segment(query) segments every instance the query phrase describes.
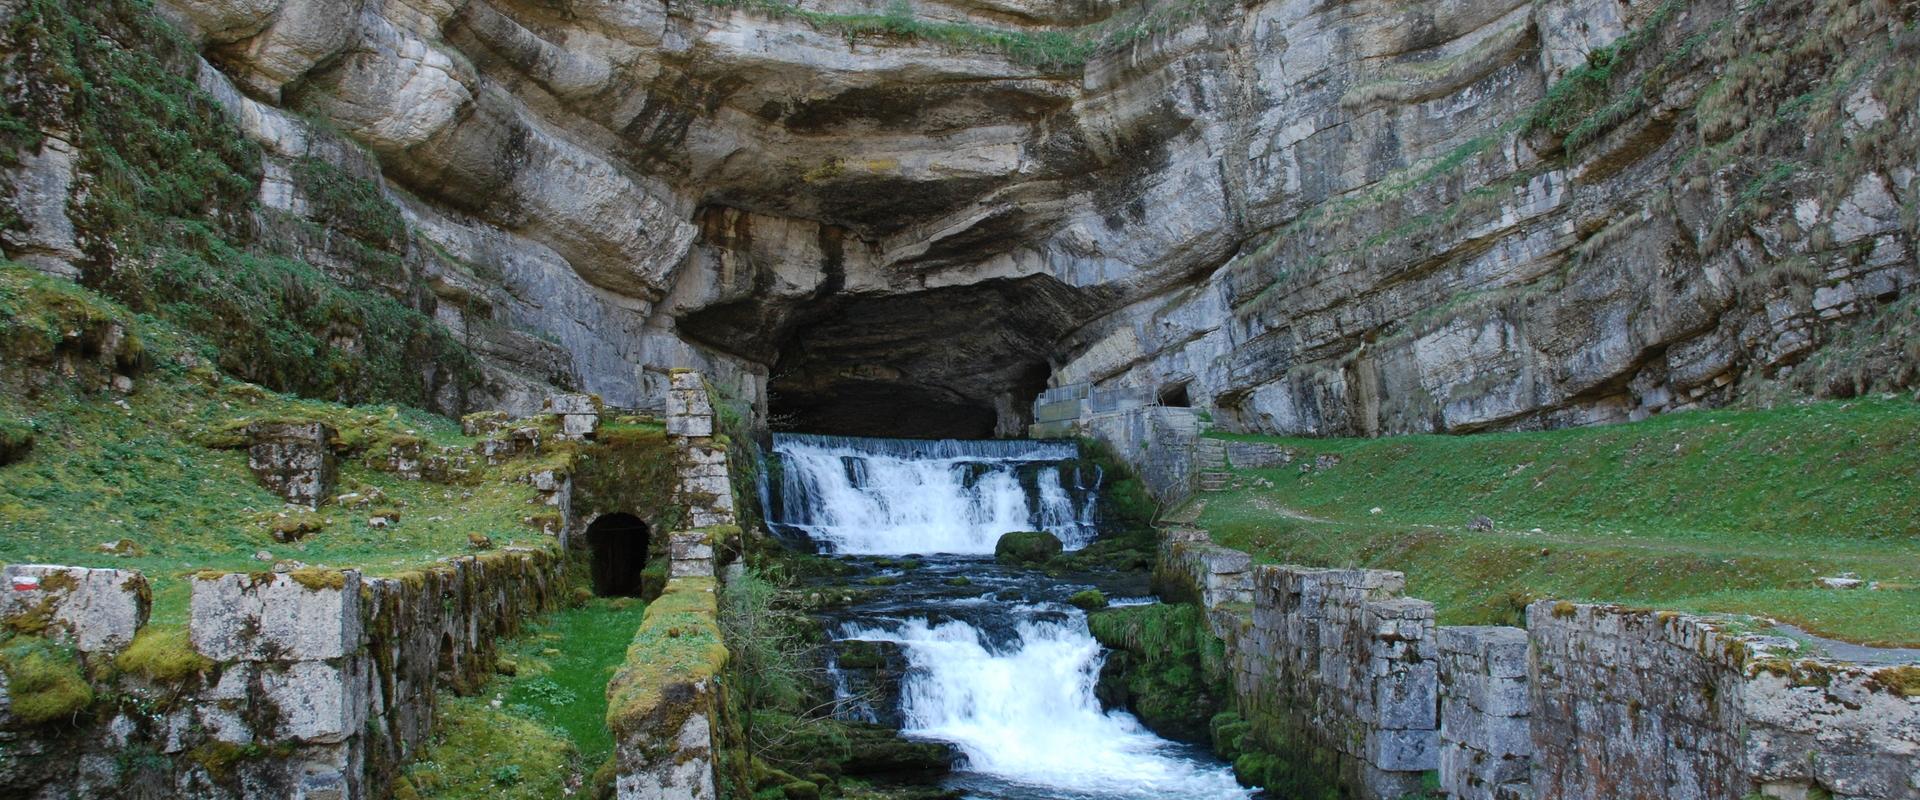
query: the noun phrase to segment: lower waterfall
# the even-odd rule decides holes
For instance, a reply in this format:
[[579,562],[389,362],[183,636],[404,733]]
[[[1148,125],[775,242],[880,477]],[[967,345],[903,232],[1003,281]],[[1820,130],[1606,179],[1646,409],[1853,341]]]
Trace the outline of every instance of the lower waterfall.
[[915,568],[881,570],[894,585],[875,599],[848,609],[834,627],[835,639],[896,643],[909,662],[894,711],[907,735],[950,742],[965,758],[948,785],[985,800],[1143,800],[1165,798],[1208,800],[1251,797],[1226,766],[1200,748],[1160,739],[1125,711],[1103,711],[1094,691],[1105,656],[1081,612],[1063,601],[1082,586],[994,563],[989,556],[1000,534],[1022,530],[1052,531],[1072,551],[1095,539],[1098,471],[1075,463],[1077,449],[1072,444],[1035,442],[925,442],[781,435],[776,440],[778,498],[770,504],[775,528],[803,536],[829,555],[912,556]]

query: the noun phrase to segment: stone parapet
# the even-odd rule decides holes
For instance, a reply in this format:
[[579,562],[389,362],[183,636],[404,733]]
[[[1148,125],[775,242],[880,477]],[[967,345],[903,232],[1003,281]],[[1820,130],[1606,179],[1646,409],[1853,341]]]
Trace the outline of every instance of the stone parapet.
[[[74,646],[95,698],[87,713],[68,726],[31,726],[10,717],[8,687],[0,680],[0,741],[8,751],[8,769],[0,771],[0,796],[38,797],[39,787],[60,787],[63,796],[129,796],[134,793],[219,800],[271,797],[305,800],[367,800],[388,796],[391,783],[432,732],[436,684],[475,687],[493,672],[495,638],[510,634],[530,615],[555,607],[563,578],[562,561],[552,549],[512,549],[460,557],[390,577],[368,578],[353,570],[304,570],[291,573],[209,573],[194,577],[187,629],[146,631],[146,583],[137,572],[19,564],[7,568],[8,591],[0,605],[10,623],[23,613],[47,621],[36,631]],[[137,744],[153,756],[137,771],[103,769]],[[118,650],[128,659],[141,647],[151,648],[140,659],[118,662],[119,670],[102,669]],[[150,635],[155,642],[127,648],[126,643]]]
[[1442,789],[1459,800],[1519,800],[1529,796],[1533,747],[1530,724],[1528,633],[1519,627],[1438,627],[1440,715],[1440,776]]
[[84,652],[110,654],[125,648],[148,619],[151,597],[146,578],[136,571],[47,565],[17,564],[3,568],[4,585],[0,585],[0,619],[8,630],[34,633]]
[[710,800],[718,796],[714,767],[717,755],[713,732],[720,701],[717,677],[729,659],[718,625],[717,583],[712,577],[684,577],[670,580],[663,594],[648,607],[622,666],[608,686],[607,728],[614,734],[617,771],[616,796],[621,800]]

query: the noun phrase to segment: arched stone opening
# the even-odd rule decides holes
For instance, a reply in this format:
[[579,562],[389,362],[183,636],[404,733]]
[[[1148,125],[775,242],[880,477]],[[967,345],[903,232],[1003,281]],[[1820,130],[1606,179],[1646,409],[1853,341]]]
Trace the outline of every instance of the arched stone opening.
[[645,522],[632,514],[613,513],[600,515],[586,528],[586,537],[591,553],[591,576],[595,594],[601,596],[637,596],[641,594],[642,573],[648,557],[650,532]]

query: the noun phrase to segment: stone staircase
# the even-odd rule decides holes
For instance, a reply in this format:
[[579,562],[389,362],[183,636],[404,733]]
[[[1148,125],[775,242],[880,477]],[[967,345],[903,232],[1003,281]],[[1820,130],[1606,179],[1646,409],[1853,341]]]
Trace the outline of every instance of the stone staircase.
[[1196,472],[1196,489],[1201,492],[1218,492],[1230,488],[1232,477],[1228,469],[1225,444],[1222,440],[1201,437],[1196,441],[1194,455],[1194,468]]

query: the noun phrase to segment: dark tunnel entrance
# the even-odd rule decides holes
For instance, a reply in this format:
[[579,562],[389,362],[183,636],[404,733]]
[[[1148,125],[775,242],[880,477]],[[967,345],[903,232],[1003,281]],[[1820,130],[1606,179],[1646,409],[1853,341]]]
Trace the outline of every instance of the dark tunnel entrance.
[[591,552],[591,576],[595,594],[601,596],[637,596],[641,594],[642,573],[647,561],[650,537],[648,526],[636,516],[624,513],[603,514],[587,527],[586,536]]

